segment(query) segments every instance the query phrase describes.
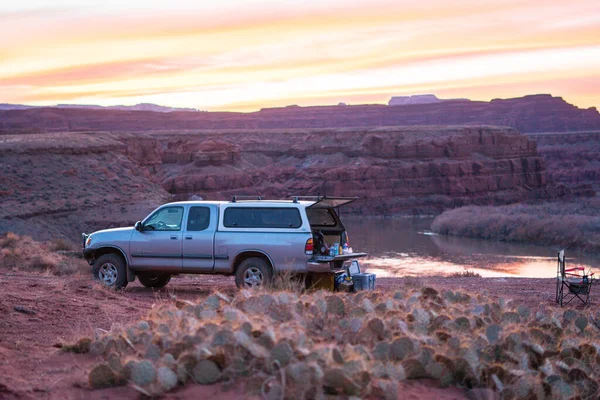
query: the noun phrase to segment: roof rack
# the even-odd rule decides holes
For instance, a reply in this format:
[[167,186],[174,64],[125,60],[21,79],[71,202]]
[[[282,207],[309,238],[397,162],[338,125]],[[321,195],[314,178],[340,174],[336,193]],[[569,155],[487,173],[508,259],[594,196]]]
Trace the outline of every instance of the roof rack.
[[299,200],[310,200],[319,201],[324,198],[325,198],[325,196],[315,195],[306,195],[302,196],[289,196],[289,198],[293,199],[294,204],[295,203],[298,203]]
[[229,202],[235,203],[239,200],[263,200],[263,196],[252,195],[248,196],[242,195],[244,196],[237,195],[233,195],[231,201]]

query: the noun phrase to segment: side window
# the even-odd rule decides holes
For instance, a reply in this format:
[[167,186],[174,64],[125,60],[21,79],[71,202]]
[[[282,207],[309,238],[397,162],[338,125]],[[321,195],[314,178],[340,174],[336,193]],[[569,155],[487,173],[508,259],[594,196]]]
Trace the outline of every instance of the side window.
[[225,210],[223,223],[225,227],[250,228],[299,228],[302,224],[300,214],[297,208],[286,208],[246,207],[231,207]]
[[179,206],[173,206],[169,207],[165,207],[155,212],[144,224],[144,230],[165,231],[177,231],[181,230],[182,219],[183,215],[183,207]]
[[190,210],[187,223],[187,231],[202,231],[208,228],[210,221],[210,210],[208,207],[198,206],[192,206]]
[[337,222],[333,214],[332,215],[332,210],[325,208],[315,208],[317,209],[310,208],[306,209],[308,219],[311,226],[336,226]]

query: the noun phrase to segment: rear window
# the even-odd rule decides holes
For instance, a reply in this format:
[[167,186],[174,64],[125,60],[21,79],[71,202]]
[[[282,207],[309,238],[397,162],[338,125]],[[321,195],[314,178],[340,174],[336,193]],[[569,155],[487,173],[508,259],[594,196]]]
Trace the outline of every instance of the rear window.
[[336,226],[337,222],[335,218],[331,209],[325,208],[307,208],[306,210],[309,222],[311,226]]
[[250,228],[299,228],[302,224],[301,217],[298,208],[276,208],[254,207],[230,207],[225,210],[223,223],[225,227]]

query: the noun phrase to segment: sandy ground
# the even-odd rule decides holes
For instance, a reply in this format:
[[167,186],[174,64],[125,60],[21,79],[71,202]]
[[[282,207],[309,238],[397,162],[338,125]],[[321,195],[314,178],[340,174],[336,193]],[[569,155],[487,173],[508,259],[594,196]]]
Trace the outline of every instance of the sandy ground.
[[[231,294],[237,292],[232,278],[212,276],[190,277],[175,277],[167,287],[158,291],[145,288],[136,282],[119,294],[103,288],[86,276],[55,277],[25,273],[0,273],[0,399],[25,398],[75,399],[136,398],[140,396],[133,388],[126,387],[92,391],[87,384],[87,373],[96,360],[93,356],[67,353],[56,347],[59,344],[70,344],[82,337],[93,337],[95,329],[109,329],[112,324],[127,324],[143,317],[154,304],[173,302],[177,299],[197,300],[216,290]],[[554,279],[499,278],[462,278],[424,277],[420,278],[384,278],[377,281],[378,289],[393,291],[402,290],[406,287],[427,285],[440,289],[461,289],[471,293],[486,290],[492,295],[499,295],[534,308],[543,307],[554,308]],[[414,381],[401,385],[398,398],[415,399],[466,399],[466,393],[459,388],[439,389],[432,382]],[[189,385],[170,394],[165,398],[215,398],[226,399],[247,398],[242,382],[235,387]],[[15,311],[17,306],[30,310],[31,314]]]

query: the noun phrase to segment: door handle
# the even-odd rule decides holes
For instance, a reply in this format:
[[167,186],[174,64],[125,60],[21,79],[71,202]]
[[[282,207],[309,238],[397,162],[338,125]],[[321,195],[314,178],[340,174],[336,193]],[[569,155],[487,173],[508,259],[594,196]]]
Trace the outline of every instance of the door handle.
[[191,240],[192,238],[192,236],[190,235],[186,235],[185,238],[187,240]]
[[169,238],[173,240],[179,239],[178,238],[178,236],[177,235],[173,235]]

